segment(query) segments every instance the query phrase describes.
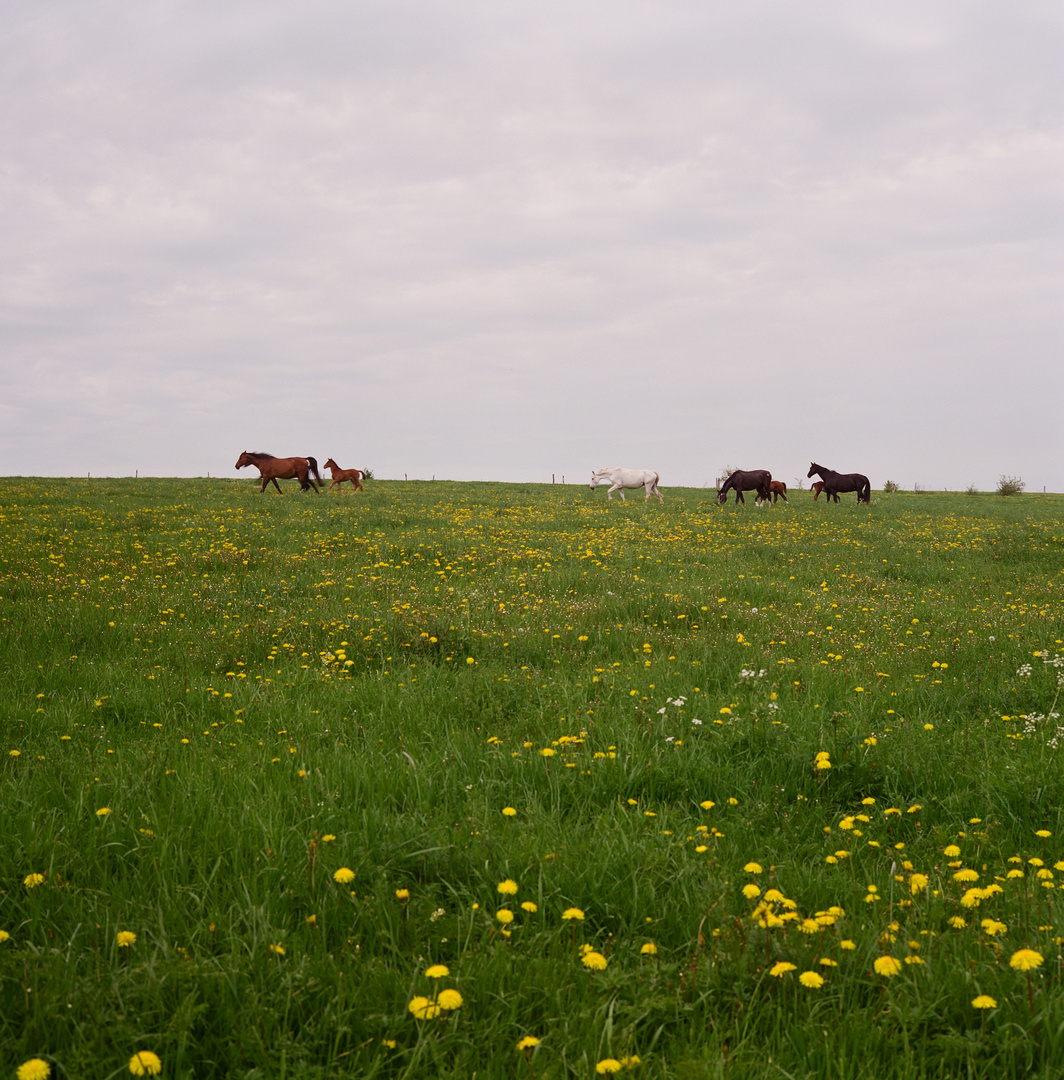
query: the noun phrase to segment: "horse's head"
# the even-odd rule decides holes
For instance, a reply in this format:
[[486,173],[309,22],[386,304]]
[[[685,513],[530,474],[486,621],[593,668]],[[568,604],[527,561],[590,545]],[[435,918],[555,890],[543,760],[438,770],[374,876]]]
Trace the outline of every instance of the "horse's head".
[[811,477],[819,472],[821,468],[817,463],[813,462],[810,466],[810,468],[807,474],[807,478],[811,478]]
[[722,505],[726,503],[727,496],[726,492],[718,488],[717,493],[717,500],[718,504]]
[[253,464],[252,460],[247,451],[242,452],[237,461],[235,467],[238,470],[243,467]]
[[590,489],[593,493],[596,488],[600,478],[597,472],[593,472],[591,478],[590,485]]
[[330,457],[330,459],[326,460],[322,468],[327,468],[334,467],[339,468],[336,462]]

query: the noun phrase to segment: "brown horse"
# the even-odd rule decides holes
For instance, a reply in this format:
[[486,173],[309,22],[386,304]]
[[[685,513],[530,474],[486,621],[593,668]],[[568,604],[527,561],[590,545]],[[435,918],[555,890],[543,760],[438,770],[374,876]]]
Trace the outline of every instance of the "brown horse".
[[774,480],[770,482],[770,490],[772,494],[772,499],[773,503],[777,502],[779,497],[783,498],[786,503],[788,501],[786,493],[787,487],[784,482]]
[[817,481],[812,486],[814,502],[818,500],[820,494],[824,488],[824,481]]
[[852,491],[856,493],[858,505],[862,502],[870,505],[870,483],[868,477],[862,474],[842,474],[813,462],[806,477],[811,479],[814,474],[818,474],[824,484],[824,492],[828,501],[839,502],[838,494]]
[[747,471],[737,470],[728,477],[717,493],[718,504],[725,505],[727,494],[730,490],[734,490],[736,506],[741,500],[745,505],[744,490],[753,490],[757,492],[757,503],[761,504],[769,501],[770,495],[771,473],[767,470],[759,470]]
[[307,477],[311,473],[316,480],[321,481],[316,459],[312,457],[303,458],[299,457],[277,458],[267,453],[243,451],[234,467],[238,470],[251,464],[259,470],[262,481],[261,493],[265,491],[271,480],[280,494],[282,490],[276,480],[294,478],[299,480],[302,492],[311,489],[319,494],[318,486]]
[[344,489],[342,485],[344,481],[351,481],[354,490],[364,491],[361,481],[363,473],[356,469],[341,469],[331,457],[325,462],[323,467],[331,470],[332,481],[326,493],[331,491],[334,486],[338,486],[342,493]]

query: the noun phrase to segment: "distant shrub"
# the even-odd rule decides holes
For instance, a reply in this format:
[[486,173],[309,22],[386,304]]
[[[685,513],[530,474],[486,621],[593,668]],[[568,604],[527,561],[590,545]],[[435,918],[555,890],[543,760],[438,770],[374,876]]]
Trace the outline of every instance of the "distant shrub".
[[971,495],[976,495],[980,493],[978,487],[973,483],[967,486],[965,490],[966,494]]
[[883,489],[884,493],[897,493],[900,489],[899,485],[895,482],[888,479],[884,484]]
[[1006,496],[1022,493],[1025,489],[1025,483],[1020,477],[1009,477],[1003,474],[1000,477],[996,491],[999,495]]
[[362,469],[362,478],[368,480],[374,480],[375,478],[372,469]]

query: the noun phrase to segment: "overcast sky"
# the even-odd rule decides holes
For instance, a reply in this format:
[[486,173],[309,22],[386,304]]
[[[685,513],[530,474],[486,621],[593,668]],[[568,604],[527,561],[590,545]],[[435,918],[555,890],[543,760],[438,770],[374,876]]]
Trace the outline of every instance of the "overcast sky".
[[992,488],[1001,473],[1064,492],[1062,197],[1064,190],[1064,10],[1059,2],[760,2],[753,0],[354,2],[0,2],[0,473],[14,475],[233,475],[241,449],[329,458],[388,477],[585,482],[596,466],[655,467],[663,485],[705,485],[727,465],[767,469],[792,484],[811,461],[911,486]]

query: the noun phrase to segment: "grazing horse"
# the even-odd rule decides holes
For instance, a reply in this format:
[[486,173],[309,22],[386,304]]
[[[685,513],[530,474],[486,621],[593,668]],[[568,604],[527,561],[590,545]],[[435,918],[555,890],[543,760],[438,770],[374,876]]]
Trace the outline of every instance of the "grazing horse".
[[815,474],[820,475],[824,485],[823,490],[828,500],[839,502],[838,493],[855,491],[857,495],[857,502],[870,503],[870,483],[868,478],[862,474],[841,474],[813,462],[806,477],[810,478]]
[[353,490],[364,491],[361,482],[363,473],[356,469],[341,469],[331,457],[325,462],[323,467],[331,470],[332,482],[329,486],[327,493],[331,491],[333,486],[338,486],[342,493],[344,489],[342,485],[344,481],[351,481]]
[[817,481],[812,486],[813,495],[814,501],[817,501],[821,492],[823,491],[825,486],[823,481]]
[[770,482],[770,490],[772,494],[772,499],[773,503],[777,502],[779,497],[783,498],[786,503],[788,501],[786,493],[787,487],[784,482],[774,480]]
[[309,488],[320,494],[316,484],[307,477],[311,473],[316,480],[321,481],[316,459],[312,457],[277,458],[267,453],[243,451],[234,467],[238,470],[251,464],[259,470],[262,483],[260,493],[264,492],[271,481],[280,494],[281,490],[277,479],[298,479],[304,492]]
[[611,485],[607,491],[608,499],[612,500],[612,492],[620,490],[622,501],[626,501],[623,488],[632,489],[644,486],[646,502],[653,493],[663,503],[663,497],[658,489],[659,474],[652,470],[638,470],[619,467],[612,467],[593,471],[590,483],[590,489],[593,493],[598,484],[608,480]]
[[771,473],[767,470],[755,470],[749,471],[737,470],[728,477],[717,493],[717,502],[722,505],[726,503],[727,493],[731,490],[735,490],[735,503],[746,502],[742,492],[748,490],[757,490],[757,503],[767,502],[770,498]]

